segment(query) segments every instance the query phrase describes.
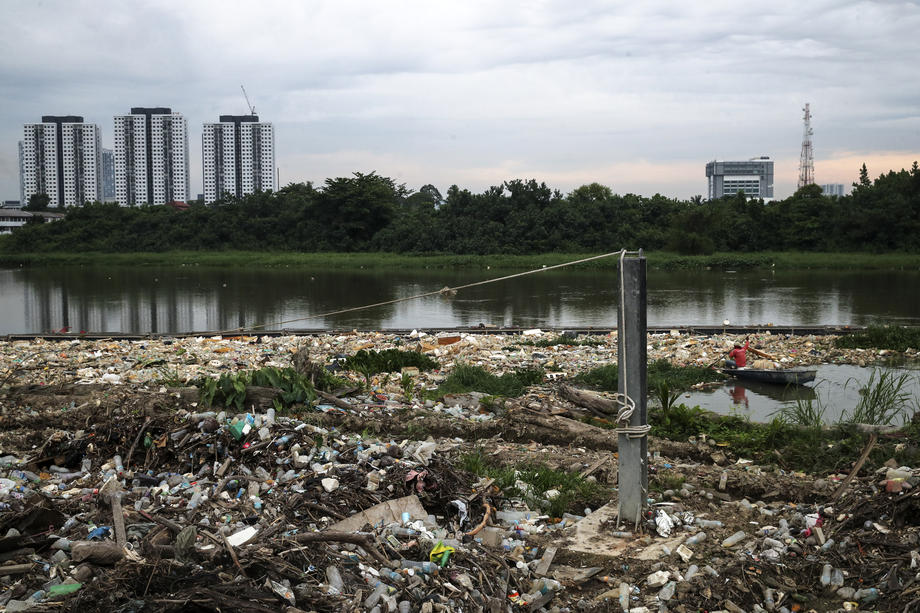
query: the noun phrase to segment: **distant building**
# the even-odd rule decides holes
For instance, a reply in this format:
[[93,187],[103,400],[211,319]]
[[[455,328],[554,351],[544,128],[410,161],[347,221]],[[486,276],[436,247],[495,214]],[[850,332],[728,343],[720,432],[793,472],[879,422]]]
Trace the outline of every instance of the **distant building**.
[[115,181],[115,173],[114,150],[102,148],[102,164],[103,202],[113,202],[116,200]]
[[74,206],[101,199],[101,133],[98,125],[84,123],[82,116],[43,116],[41,123],[25,124],[22,145],[22,179],[21,200],[27,205],[32,195],[45,194],[49,197],[49,207]]
[[23,149],[24,145],[21,139],[18,143],[18,161],[19,177],[20,193],[19,195],[21,206],[25,201],[24,164],[24,153]]
[[45,222],[57,221],[63,218],[64,214],[53,212],[34,212],[24,211],[20,209],[0,208],[0,234],[10,234],[13,230],[26,224],[34,217],[39,217],[43,218]]
[[177,201],[186,202],[189,196],[188,139],[187,122],[182,114],[163,107],[133,107],[130,114],[114,116],[114,150],[115,196],[120,205],[161,204]]
[[234,197],[239,197],[259,191],[275,191],[275,150],[273,124],[259,121],[258,115],[221,115],[218,123],[204,123],[202,141],[204,196],[205,203],[211,203],[228,194]]
[[767,155],[746,161],[713,161],[706,164],[706,174],[708,181],[708,196],[709,200],[736,195],[738,191],[743,191],[746,197],[756,199],[773,199],[774,163]]
[[0,208],[13,209],[20,209],[23,205],[21,201],[17,200],[4,200]]
[[846,195],[846,189],[844,184],[834,183],[836,184],[823,184],[820,186],[822,190],[823,195],[828,196],[836,196],[841,197]]

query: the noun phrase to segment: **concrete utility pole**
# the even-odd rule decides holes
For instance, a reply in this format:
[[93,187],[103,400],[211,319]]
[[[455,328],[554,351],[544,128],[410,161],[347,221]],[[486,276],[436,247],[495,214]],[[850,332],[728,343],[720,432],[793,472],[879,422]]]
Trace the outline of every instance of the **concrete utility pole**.
[[618,348],[619,381],[618,386],[620,398],[629,405],[621,408],[619,415],[625,418],[634,402],[634,408],[628,418],[628,423],[618,421],[618,522],[633,525],[639,524],[646,501],[648,488],[647,389],[647,316],[646,259],[641,250],[636,255],[624,253],[620,260],[619,271]]

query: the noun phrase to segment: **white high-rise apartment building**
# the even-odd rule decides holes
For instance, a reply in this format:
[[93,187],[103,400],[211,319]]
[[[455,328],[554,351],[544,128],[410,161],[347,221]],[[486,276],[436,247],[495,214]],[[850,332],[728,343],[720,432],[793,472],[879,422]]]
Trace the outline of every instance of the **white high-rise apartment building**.
[[115,168],[115,197],[122,206],[131,206],[143,204],[164,204],[176,201],[185,202],[189,199],[188,137],[187,122],[182,114],[163,107],[134,107],[128,115],[114,116]]
[[98,125],[84,123],[81,116],[43,116],[41,123],[25,124],[21,153],[21,193],[24,205],[28,204],[31,197],[37,194],[47,194],[50,207],[58,207],[83,205],[86,201],[102,201],[101,133]]
[[211,203],[228,194],[237,198],[258,191],[276,190],[275,149],[273,124],[259,121],[258,115],[221,115],[218,123],[204,123],[202,141],[204,193],[204,203]]

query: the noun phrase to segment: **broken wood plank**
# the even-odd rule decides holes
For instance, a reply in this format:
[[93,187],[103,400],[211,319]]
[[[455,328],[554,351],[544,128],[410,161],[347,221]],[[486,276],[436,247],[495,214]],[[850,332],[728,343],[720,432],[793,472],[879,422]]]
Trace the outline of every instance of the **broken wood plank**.
[[549,546],[535,569],[535,574],[539,576],[545,576],[547,573],[558,550],[558,548],[554,546]]
[[610,457],[605,455],[590,466],[586,469],[581,472],[580,475],[582,478],[586,478],[592,474],[602,466],[610,461]]

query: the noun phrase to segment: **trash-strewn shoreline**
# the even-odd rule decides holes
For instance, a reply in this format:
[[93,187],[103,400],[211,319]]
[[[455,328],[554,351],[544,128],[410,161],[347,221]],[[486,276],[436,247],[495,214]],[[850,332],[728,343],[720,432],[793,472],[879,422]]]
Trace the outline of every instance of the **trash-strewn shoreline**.
[[[859,471],[860,448],[840,452],[848,460],[831,472],[785,471],[781,462],[757,463],[707,435],[649,442],[649,513],[639,526],[616,523],[617,439],[611,431],[588,424],[560,391],[577,374],[616,362],[616,335],[571,338],[571,344],[538,346],[556,334],[530,331],[523,335],[358,333],[316,336],[210,337],[145,340],[50,340],[0,342],[0,604],[8,611],[401,611],[747,611],[911,611],[920,601],[920,470],[878,457]],[[205,406],[191,381],[223,374],[308,363],[333,367],[360,350],[420,351],[438,361],[440,368],[369,375],[338,370],[354,387],[318,399],[319,410],[286,412],[259,398],[241,407]],[[830,336],[751,335],[751,343],[787,367],[827,363],[868,364],[890,356],[887,350],[837,350]],[[517,397],[500,401],[472,393],[426,400],[419,392],[436,388],[459,365],[474,365],[496,374],[539,368],[546,379]],[[705,367],[742,339],[736,335],[693,336],[674,332],[649,335],[648,359]],[[884,447],[906,457],[918,447],[918,434],[908,427]],[[917,359],[914,349],[900,356]]]

